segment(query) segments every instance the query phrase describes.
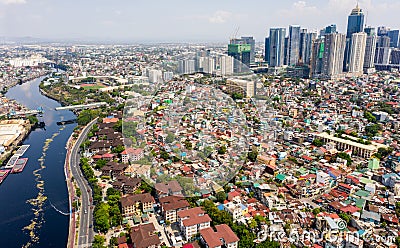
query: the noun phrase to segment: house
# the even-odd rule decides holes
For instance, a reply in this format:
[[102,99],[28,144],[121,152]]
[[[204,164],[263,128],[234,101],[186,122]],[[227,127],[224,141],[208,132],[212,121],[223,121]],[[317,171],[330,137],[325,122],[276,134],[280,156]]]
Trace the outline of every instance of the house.
[[174,223],[178,221],[177,214],[177,212],[183,210],[188,209],[190,205],[189,203],[185,198],[177,196],[167,196],[159,199],[161,205],[161,209],[166,222],[167,221],[171,222],[169,223]]
[[369,211],[363,211],[361,215],[361,220],[368,221],[366,222],[371,222],[377,224],[379,224],[381,220],[381,216],[380,213],[373,212]]
[[144,155],[143,149],[139,148],[135,149],[136,148],[127,148],[121,153],[121,157],[122,163],[129,163],[129,160],[133,161],[137,161],[143,159]]
[[151,248],[160,247],[161,245],[160,239],[156,233],[156,230],[153,223],[148,223],[150,224],[146,224],[137,226],[131,228],[130,236],[132,241],[133,247],[138,248]]
[[173,195],[177,196],[182,195],[182,188],[178,182],[174,180],[166,183],[156,183],[155,185],[156,193],[159,199],[160,198],[170,195]]
[[201,207],[195,207],[197,208],[193,208],[184,210],[177,212],[178,218],[178,222],[179,220],[181,230],[184,234],[184,235],[187,241],[188,240],[195,235],[202,229],[209,227],[210,227],[211,219],[205,212]]
[[208,248],[220,248],[224,247],[229,248],[234,248],[238,247],[238,243],[239,239],[229,226],[225,224],[220,224],[222,225],[216,225],[215,227],[216,231],[214,231],[212,227],[210,227],[200,230],[200,238],[202,243]]
[[122,211],[122,216],[127,217],[137,215],[135,216],[140,216],[141,212],[149,212],[153,211],[153,205],[155,202],[154,198],[148,193],[143,193],[145,194],[133,194],[122,196],[120,200]]

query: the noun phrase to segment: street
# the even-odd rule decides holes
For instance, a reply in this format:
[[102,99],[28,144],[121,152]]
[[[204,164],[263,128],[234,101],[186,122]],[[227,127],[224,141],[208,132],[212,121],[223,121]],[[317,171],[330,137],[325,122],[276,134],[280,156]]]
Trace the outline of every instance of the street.
[[78,243],[78,247],[91,247],[94,235],[93,228],[88,226],[93,225],[93,210],[90,206],[90,199],[92,196],[92,191],[87,181],[83,175],[79,166],[80,158],[79,152],[80,146],[86,138],[87,134],[91,130],[92,126],[96,123],[97,119],[95,119],[84,128],[73,146],[71,150],[70,161],[70,166],[72,175],[81,191],[81,205],[79,209],[79,220]]

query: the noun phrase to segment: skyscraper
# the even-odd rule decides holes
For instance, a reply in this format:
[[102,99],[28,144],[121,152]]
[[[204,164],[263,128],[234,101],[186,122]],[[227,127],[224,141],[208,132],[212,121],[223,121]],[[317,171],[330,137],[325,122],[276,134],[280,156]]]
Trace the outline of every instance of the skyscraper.
[[228,47],[228,55],[233,57],[235,59],[234,64],[234,72],[240,72],[244,69],[243,64],[247,66],[251,65],[250,64],[250,58],[251,46],[248,44],[229,44]]
[[375,29],[371,27],[366,27],[364,30],[367,35],[365,51],[364,62],[363,67],[365,72],[367,73],[374,72],[374,62],[376,47],[377,40],[377,36],[375,32]]
[[269,58],[270,60],[270,39],[271,38],[267,37],[265,39],[265,45],[264,49],[265,47],[264,61],[268,63],[268,64],[270,63]]
[[225,55],[224,54],[221,58],[221,75],[224,76],[231,75],[233,74],[233,70],[234,60],[231,56]]
[[390,46],[390,38],[387,36],[380,36],[379,38],[378,36],[378,41],[376,47],[375,58],[374,60],[375,64],[384,65],[385,65],[389,64],[390,54],[391,51]]
[[289,25],[289,32],[288,51],[288,65],[294,65],[298,64],[299,60],[300,50],[300,26],[295,26],[291,25],[290,27]]
[[351,43],[350,60],[349,65],[349,72],[354,74],[352,75],[361,75],[363,72],[363,65],[364,61],[366,44],[367,34],[363,32],[359,32],[361,33],[354,33],[352,34]]
[[325,34],[337,33],[337,28],[336,24],[332,24],[328,26],[325,28]]
[[363,32],[364,24],[364,15],[362,11],[357,4],[356,8],[353,9],[351,13],[348,17],[347,31],[346,38],[346,45],[343,64],[344,64],[344,70],[347,71],[350,58],[351,46],[351,38],[353,33],[356,33]]
[[346,44],[346,35],[338,33],[334,33],[325,35],[324,46],[324,52],[322,62],[322,69],[321,71],[322,77],[330,79],[335,78],[341,77],[343,73],[343,62],[344,52]]
[[320,38],[319,39],[315,39],[312,43],[312,51],[310,63],[311,70],[310,68],[311,77],[316,78],[320,77],[320,75],[322,72],[322,63],[324,52],[324,39]]
[[388,36],[390,39],[390,47],[397,48],[399,47],[399,30],[392,30],[388,31]]
[[231,39],[230,44],[246,44],[250,45],[250,63],[254,63],[255,61],[255,42],[254,38],[249,36],[250,37],[244,37],[233,39]]
[[307,32],[307,29],[302,29],[301,33],[300,34],[300,51],[299,62],[300,62],[305,65],[309,65],[310,64],[312,48],[313,41],[317,38],[317,33],[313,32]]
[[285,51],[284,50],[286,30],[285,28],[271,28],[270,30],[269,43],[269,66],[274,67],[279,67],[283,65],[284,63],[284,55]]

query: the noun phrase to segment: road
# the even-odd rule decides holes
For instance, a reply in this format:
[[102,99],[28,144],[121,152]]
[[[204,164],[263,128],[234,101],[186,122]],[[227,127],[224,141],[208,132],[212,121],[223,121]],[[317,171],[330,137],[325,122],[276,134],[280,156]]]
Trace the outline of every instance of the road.
[[79,214],[80,218],[79,222],[78,241],[78,248],[91,247],[92,245],[94,234],[93,228],[88,226],[93,226],[93,209],[89,206],[91,206],[90,199],[92,196],[92,191],[87,181],[83,175],[79,165],[80,159],[80,146],[86,138],[93,125],[97,122],[97,118],[84,128],[73,146],[71,150],[70,159],[70,166],[72,175],[77,184],[81,191],[81,206],[79,210]]

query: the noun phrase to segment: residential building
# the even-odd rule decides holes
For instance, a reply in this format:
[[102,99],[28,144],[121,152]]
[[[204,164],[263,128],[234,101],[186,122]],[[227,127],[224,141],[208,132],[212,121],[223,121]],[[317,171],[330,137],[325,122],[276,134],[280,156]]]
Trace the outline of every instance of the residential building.
[[141,160],[144,156],[143,149],[139,148],[135,149],[136,148],[128,148],[122,152],[121,155],[121,159],[122,163],[129,163],[129,161],[136,161]]
[[321,72],[322,78],[330,79],[339,78],[343,76],[343,59],[346,41],[345,40],[345,34],[334,33],[325,35],[324,46],[324,51],[322,61],[322,65]]
[[366,44],[367,34],[363,32],[359,32],[361,33],[354,33],[352,34],[351,43],[351,47],[349,63],[349,71],[352,75],[353,76],[357,76],[362,75],[363,71],[363,67],[365,55]]
[[153,211],[153,205],[155,202],[154,198],[148,193],[143,193],[145,194],[132,194],[126,195],[121,197],[120,201],[122,210],[122,214],[124,217],[135,216],[133,215],[140,216],[142,212],[149,212]]
[[300,51],[300,26],[295,25],[291,25],[290,27],[289,25],[289,34],[288,53],[288,65],[297,65],[299,61]]
[[363,30],[367,34],[365,51],[364,62],[363,64],[364,72],[369,73],[375,71],[374,62],[375,55],[376,49],[376,45],[378,38],[375,32],[375,29],[371,27],[368,27]]
[[201,230],[210,227],[211,219],[200,206],[195,208],[188,209],[186,210],[182,210],[177,213],[178,217],[178,220],[180,224],[181,231],[182,231],[184,235],[186,240],[188,240],[195,235]]
[[250,98],[256,95],[256,82],[252,80],[246,80],[238,79],[228,78],[226,84],[226,91],[231,94],[235,93],[240,94],[244,97],[246,97]]
[[131,230],[130,235],[132,242],[134,248],[151,248],[160,247],[161,243],[159,237],[158,237],[156,228],[155,228],[153,223],[148,223],[150,224],[146,224],[132,227]]
[[186,199],[182,197],[171,195],[173,196],[167,196],[159,199],[161,206],[161,208],[165,221],[169,221],[170,223],[174,223],[178,221],[177,214],[177,212],[183,210],[187,209],[191,206],[190,205]]
[[286,28],[272,28],[270,29],[269,42],[269,66],[274,67],[280,67],[284,65],[285,43]]
[[175,180],[164,183],[156,183],[155,186],[157,197],[160,198],[173,195],[174,196],[182,196],[182,188],[179,183]]
[[216,225],[215,227],[216,231],[211,227],[210,227],[200,230],[200,237],[201,241],[205,246],[207,248],[220,248],[224,247],[229,248],[234,248],[238,247],[238,241],[240,240],[237,236],[228,225],[224,224],[220,224],[222,225]]

